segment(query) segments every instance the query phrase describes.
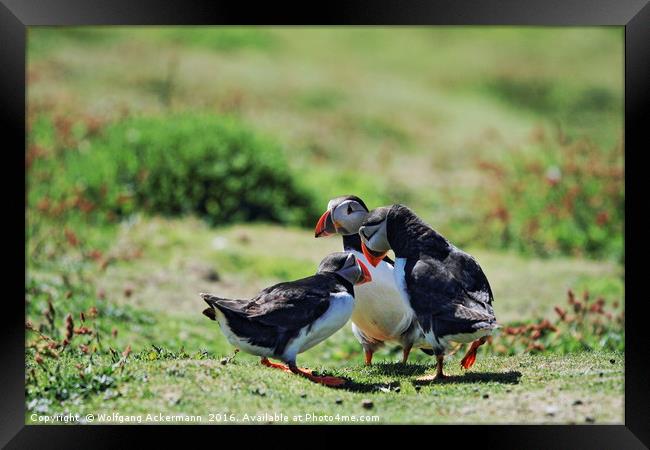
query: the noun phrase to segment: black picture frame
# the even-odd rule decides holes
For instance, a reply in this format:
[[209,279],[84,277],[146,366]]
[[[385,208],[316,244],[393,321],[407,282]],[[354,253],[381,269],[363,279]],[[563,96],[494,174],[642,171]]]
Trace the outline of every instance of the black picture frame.
[[[21,179],[17,168],[25,162],[17,148],[25,146],[26,78],[26,29],[31,25],[196,25],[200,24],[313,25],[519,25],[584,26],[616,25],[625,27],[625,242],[626,342],[625,369],[625,424],[618,426],[583,425],[579,426],[438,426],[434,429],[417,427],[434,446],[457,442],[483,447],[518,448],[645,448],[650,445],[650,386],[644,372],[650,348],[645,311],[643,248],[647,241],[647,227],[643,226],[647,201],[642,193],[644,178],[643,151],[648,149],[647,119],[650,102],[650,7],[647,0],[385,0],[380,1],[340,0],[311,4],[190,0],[179,2],[162,0],[0,0],[0,96],[4,143],[14,143],[5,147],[4,158],[7,176],[3,177],[5,197],[5,224],[15,228],[7,230],[5,236],[18,235],[25,226],[25,208],[15,191]],[[10,278],[12,289],[5,294],[1,378],[3,413],[0,417],[0,445],[10,448],[86,448],[129,444],[132,433],[141,431],[142,427],[96,426],[49,427],[25,424],[24,377],[24,310],[17,301],[24,291],[17,276]],[[172,436],[191,443],[195,427],[149,427],[144,430],[167,438]],[[311,445],[314,439],[313,427],[302,427],[286,444]],[[25,262],[25,249],[15,237],[6,241],[15,245],[15,257],[4,259],[19,271],[18,261]],[[371,427],[363,431],[365,436],[395,431],[394,427]],[[287,428],[267,426],[257,439],[266,439],[268,435]],[[328,440],[333,438],[336,428],[328,427]],[[225,432],[227,427],[221,426],[217,434]]]

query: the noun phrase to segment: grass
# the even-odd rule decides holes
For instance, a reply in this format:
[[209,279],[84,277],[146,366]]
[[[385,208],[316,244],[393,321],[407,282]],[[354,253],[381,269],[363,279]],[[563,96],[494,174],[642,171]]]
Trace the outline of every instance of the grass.
[[[148,415],[201,416],[201,422],[232,423],[278,422],[278,415],[286,416],[288,423],[302,421],[294,417],[302,414],[304,423],[337,422],[335,416],[377,416],[373,423],[592,423],[623,423],[623,355],[615,353],[575,354],[566,356],[522,355],[510,357],[481,355],[471,372],[462,373],[456,357],[448,366],[449,379],[442,382],[418,382],[417,377],[434,372],[431,362],[404,365],[392,362],[382,362],[366,368],[359,360],[335,364],[321,364],[319,354],[322,350],[317,346],[302,360],[313,368],[350,379],[347,387],[336,389],[319,386],[299,377],[260,366],[254,358],[238,355],[228,362],[209,356],[159,358],[154,350],[132,355],[125,366],[129,378],[118,386],[111,386],[82,402],[73,400],[48,408],[49,413],[71,410],[83,417],[93,413],[96,423],[120,423],[112,416],[115,411],[121,416]],[[365,408],[363,402],[372,401],[372,407]],[[30,410],[26,418],[27,423],[32,423]]]

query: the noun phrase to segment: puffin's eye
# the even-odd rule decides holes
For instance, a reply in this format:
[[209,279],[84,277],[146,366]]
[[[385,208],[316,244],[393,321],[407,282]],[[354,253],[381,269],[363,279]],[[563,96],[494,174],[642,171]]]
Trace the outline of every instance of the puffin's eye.
[[347,213],[348,215],[352,213],[353,211],[351,204],[348,204],[347,207]]

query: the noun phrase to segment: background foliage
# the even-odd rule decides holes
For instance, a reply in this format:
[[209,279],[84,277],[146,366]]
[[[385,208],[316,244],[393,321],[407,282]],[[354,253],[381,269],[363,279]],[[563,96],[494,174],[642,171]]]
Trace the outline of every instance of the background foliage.
[[[123,219],[137,210],[168,215],[196,214],[214,224],[260,220],[308,226],[318,214],[313,200],[292,178],[281,149],[274,142],[259,137],[235,119],[211,115],[185,115],[179,116],[134,118],[118,122],[96,132],[97,136],[88,136],[88,130],[79,132],[81,142],[75,139],[74,132],[59,129],[65,142],[60,163],[65,171],[65,176],[52,177],[56,167],[50,172],[49,183],[35,184],[29,194],[40,202],[42,211],[57,213],[57,205],[79,205],[82,212],[99,214],[102,220],[114,221]],[[37,170],[52,169],[52,163],[46,160]]]

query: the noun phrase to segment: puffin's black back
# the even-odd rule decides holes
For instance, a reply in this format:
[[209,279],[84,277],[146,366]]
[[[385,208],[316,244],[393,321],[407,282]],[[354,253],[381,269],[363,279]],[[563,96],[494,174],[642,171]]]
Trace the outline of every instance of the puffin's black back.
[[395,253],[396,257],[417,258],[420,254],[424,253],[441,260],[447,257],[452,248],[450,242],[423,221],[412,211],[408,207],[401,205],[394,205],[388,210],[387,217],[387,225],[388,241]]

